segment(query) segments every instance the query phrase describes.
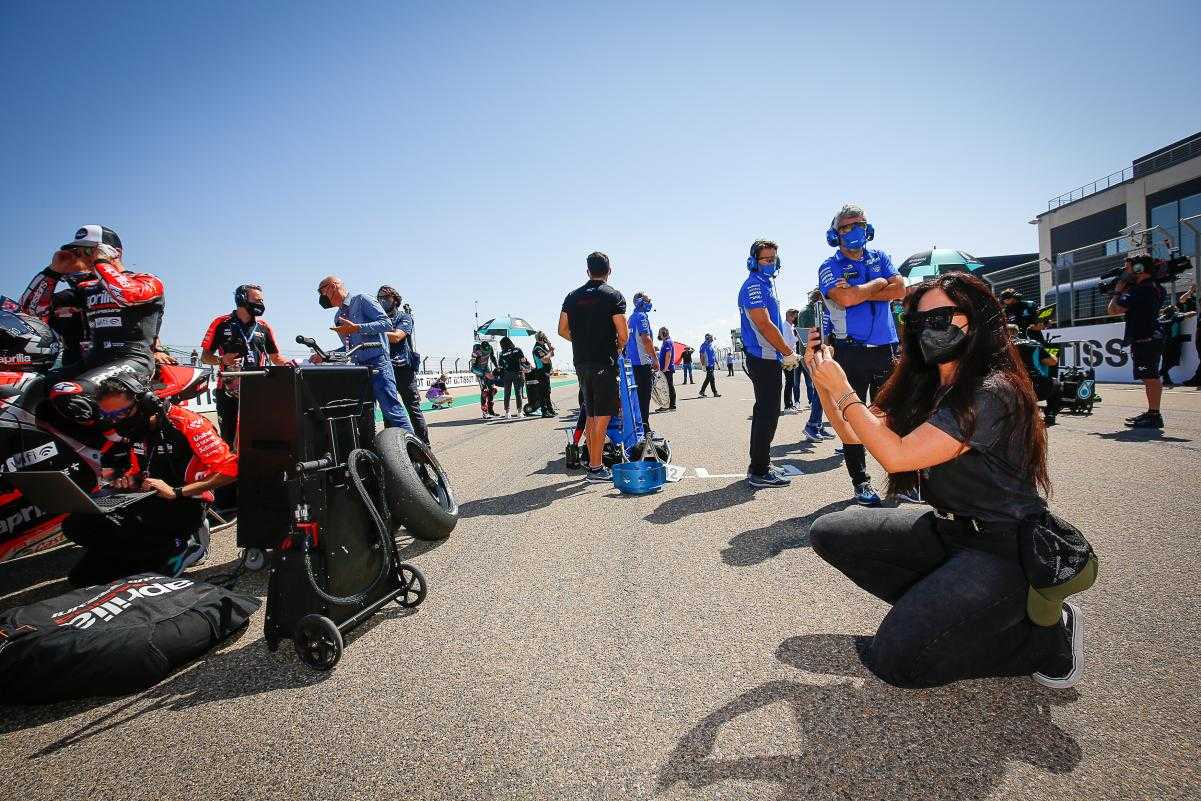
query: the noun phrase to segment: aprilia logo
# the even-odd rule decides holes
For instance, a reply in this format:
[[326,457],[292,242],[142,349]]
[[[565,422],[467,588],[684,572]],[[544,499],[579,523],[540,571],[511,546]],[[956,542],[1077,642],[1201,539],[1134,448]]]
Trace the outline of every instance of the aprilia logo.
[[10,514],[0,520],[0,536],[8,535],[15,531],[18,527],[35,519],[43,517],[45,513],[38,507],[33,505],[29,505]]
[[82,629],[88,628],[99,622],[105,622],[111,620],[133,605],[140,598],[148,598],[163,595],[192,586],[194,582],[188,579],[180,579],[164,581],[158,576],[138,579],[131,579],[108,588],[98,596],[76,607],[54,615],[53,622],[58,625],[69,625]]

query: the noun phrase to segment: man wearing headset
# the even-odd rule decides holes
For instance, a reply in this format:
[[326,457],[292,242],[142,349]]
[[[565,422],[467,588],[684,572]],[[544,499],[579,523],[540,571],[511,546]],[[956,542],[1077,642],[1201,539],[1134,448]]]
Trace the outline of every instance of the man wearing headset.
[[788,345],[780,329],[784,326],[775,287],[775,277],[780,267],[777,244],[768,240],[757,240],[751,245],[747,268],[750,273],[741,288],[738,298],[741,322],[741,334],[746,354],[746,369],[752,383],[755,397],[750,434],[750,460],[746,480],[754,488],[787,487],[790,481],[789,475],[770,464],[770,448],[778,423],[782,404],[783,369],[797,369],[799,358],[794,348]]
[[[826,302],[834,356],[845,372],[853,389],[866,400],[869,389],[872,398],[890,374],[898,339],[889,301],[905,297],[905,284],[885,252],[866,248],[866,243],[874,238],[874,228],[868,223],[863,209],[856,204],[844,204],[832,220],[826,236],[828,245],[839,249],[819,267],[819,288]],[[844,448],[845,460],[854,490],[854,500],[863,505],[880,505],[880,496],[873,487],[866,469],[866,457],[863,445],[846,444]]]
[[1148,407],[1145,412],[1126,419],[1126,425],[1133,428],[1163,429],[1164,424],[1160,409],[1163,386],[1159,373],[1164,347],[1163,333],[1158,323],[1158,315],[1166,295],[1165,290],[1154,280],[1155,262],[1149,254],[1125,258],[1123,273],[1108,304],[1108,314],[1123,315],[1125,319],[1124,340],[1130,348],[1134,380],[1144,383]]
[[106,514],[71,514],[63,523],[63,535],[87,550],[68,575],[74,586],[90,586],[139,572],[151,571],[174,577],[207,554],[208,532],[204,524],[206,506],[213,501],[213,491],[237,480],[237,458],[209,420],[186,408],[163,403],[136,380],[120,375],[102,380],[97,392],[98,414],[108,440],[102,451],[102,465],[109,491],[152,491],[156,494]]
[[644,426],[650,429],[650,407],[655,372],[660,370],[659,361],[648,316],[653,309],[652,298],[646,292],[637,292],[633,297],[635,312],[628,317],[628,338],[626,342],[624,355],[632,368],[636,384],[640,410]]

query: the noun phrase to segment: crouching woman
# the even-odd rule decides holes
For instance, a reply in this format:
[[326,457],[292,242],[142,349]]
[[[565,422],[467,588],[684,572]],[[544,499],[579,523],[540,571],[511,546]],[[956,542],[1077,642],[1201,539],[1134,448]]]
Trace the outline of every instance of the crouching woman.
[[[1083,664],[1083,630],[1079,607],[1062,599],[1092,583],[1097,561],[1080,533],[1049,513],[1044,498],[1051,488],[1045,459],[1047,443],[1031,382],[1006,334],[1004,313],[987,284],[967,273],[953,273],[921,286],[905,302],[905,340],[899,362],[870,409],[853,390],[828,347],[812,332],[805,359],[830,420],[844,443],[861,443],[888,472],[891,496],[917,488],[932,507],[871,508],[855,507],[822,516],[810,528],[814,552],[863,589],[892,605],[866,652],[867,665],[886,682],[906,687],[928,687],[970,678],[1029,675],[1043,685],[1062,689],[1078,682]],[[1077,550],[1073,582],[1039,580],[1038,542]]]

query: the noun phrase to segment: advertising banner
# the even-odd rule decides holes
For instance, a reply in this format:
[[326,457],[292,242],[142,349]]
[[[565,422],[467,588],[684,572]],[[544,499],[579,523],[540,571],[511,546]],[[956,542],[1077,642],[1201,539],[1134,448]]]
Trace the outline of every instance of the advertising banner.
[[[1133,383],[1133,367],[1130,360],[1129,346],[1123,342],[1124,322],[1116,322],[1103,324],[1050,329],[1045,332],[1050,342],[1079,342],[1079,356],[1081,365],[1094,367],[1098,382]],[[1169,372],[1172,379],[1178,383],[1191,377],[1198,368],[1198,357],[1195,345],[1197,317],[1193,316],[1182,323],[1183,334],[1191,338],[1182,345],[1180,364]],[[1064,364],[1072,364],[1075,357],[1070,350],[1065,354]]]

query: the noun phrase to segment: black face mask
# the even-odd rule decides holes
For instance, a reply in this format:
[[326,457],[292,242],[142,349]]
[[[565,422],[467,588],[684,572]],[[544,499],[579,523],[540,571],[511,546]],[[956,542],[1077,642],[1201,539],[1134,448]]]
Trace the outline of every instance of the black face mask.
[[147,434],[149,429],[149,422],[143,414],[135,413],[121,420],[112,426],[112,429],[121,436],[127,439],[137,439]]
[[325,309],[329,309],[333,308],[333,303],[328,297],[321,293],[319,293],[319,299],[318,301],[320,306]]
[[918,344],[922,357],[926,364],[933,366],[951,361],[961,354],[967,341],[966,333],[958,326],[951,323],[946,330],[938,330],[927,328],[921,331],[918,338]]
[[248,302],[241,305],[252,317],[260,317],[265,311],[265,304],[261,302]]

